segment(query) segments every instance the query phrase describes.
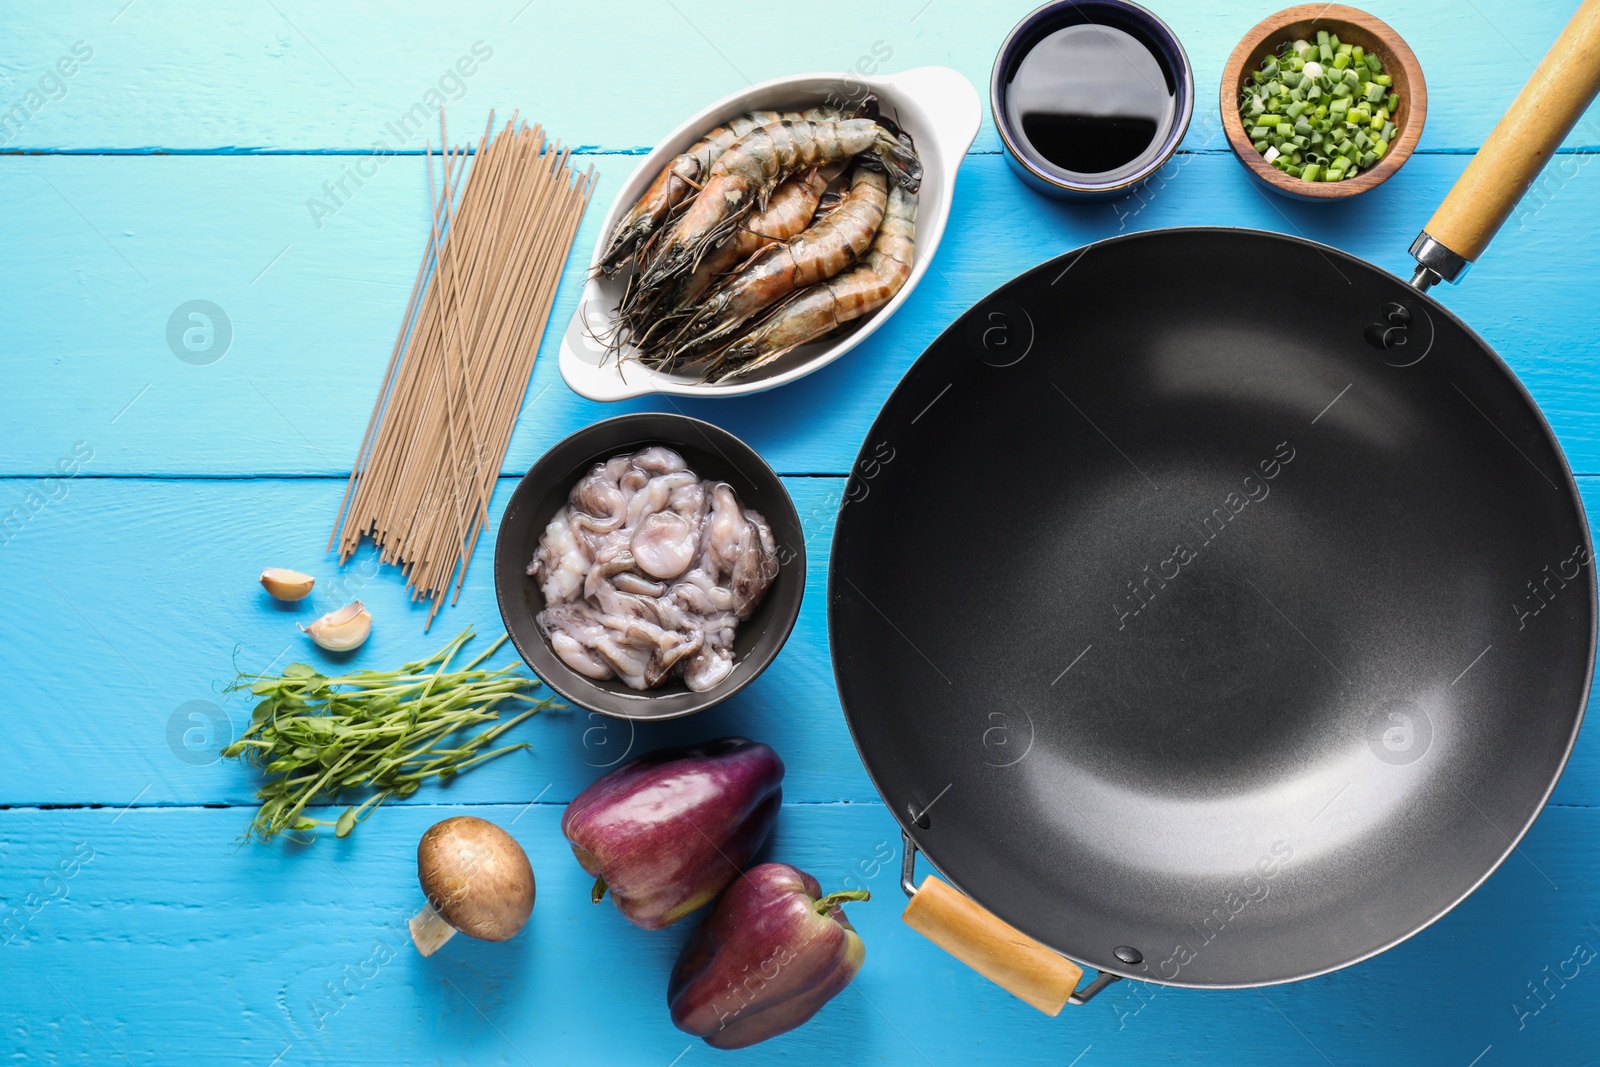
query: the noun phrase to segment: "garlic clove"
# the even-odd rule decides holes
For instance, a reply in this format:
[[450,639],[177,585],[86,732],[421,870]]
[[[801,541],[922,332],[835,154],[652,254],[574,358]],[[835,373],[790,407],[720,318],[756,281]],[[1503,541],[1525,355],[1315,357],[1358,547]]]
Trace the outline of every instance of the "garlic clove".
[[317,644],[325,650],[337,652],[349,651],[359,647],[367,640],[371,630],[372,617],[360,601],[356,601],[316,620],[311,625],[300,627]]
[[260,579],[261,584],[274,598],[285,601],[299,601],[309,595],[316,579],[303,573],[283,568],[268,568],[263,570]]

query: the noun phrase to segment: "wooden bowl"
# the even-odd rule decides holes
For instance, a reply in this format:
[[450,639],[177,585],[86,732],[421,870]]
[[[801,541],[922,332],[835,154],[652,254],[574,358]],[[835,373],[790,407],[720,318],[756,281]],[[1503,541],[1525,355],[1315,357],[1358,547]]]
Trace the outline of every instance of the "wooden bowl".
[[[1277,192],[1307,200],[1329,200],[1357,195],[1379,185],[1397,171],[1411,155],[1421,135],[1426,116],[1427,94],[1422,70],[1412,50],[1390,26],[1364,11],[1337,4],[1306,4],[1285,9],[1261,21],[1246,34],[1228,59],[1221,82],[1221,112],[1227,137],[1236,156],[1256,178]],[[1301,39],[1315,41],[1319,29],[1337,35],[1341,42],[1361,46],[1366,52],[1378,54],[1399,98],[1398,110],[1391,118],[1398,131],[1387,153],[1372,168],[1340,182],[1310,182],[1292,176],[1267,163],[1248,137],[1240,112],[1239,99],[1247,80],[1269,54],[1275,54],[1285,42]]]

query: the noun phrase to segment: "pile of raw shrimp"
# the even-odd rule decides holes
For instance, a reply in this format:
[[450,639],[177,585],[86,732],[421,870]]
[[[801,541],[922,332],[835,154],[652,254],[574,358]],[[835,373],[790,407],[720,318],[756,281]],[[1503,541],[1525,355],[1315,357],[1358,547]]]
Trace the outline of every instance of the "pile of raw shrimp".
[[616,677],[635,690],[656,687],[679,674],[692,691],[705,691],[725,679],[734,668],[733,643],[738,625],[750,617],[777,576],[779,565],[772,530],[760,513],[745,509],[728,483],[702,481],[675,450],[656,445],[594,465],[572,488],[568,500],[546,527],[527,573],[540,581],[546,604],[535,620],[554,651],[573,671],[600,680]]
[[696,373],[713,383],[748,374],[886,304],[907,281],[914,259],[914,222],[922,169],[909,135],[876,114],[876,100],[852,112],[823,106],[800,112],[756,111],[716,128],[670,162],[616,224],[597,270],[608,277],[633,269],[608,342],[617,353],[631,345],[645,365],[666,372]]

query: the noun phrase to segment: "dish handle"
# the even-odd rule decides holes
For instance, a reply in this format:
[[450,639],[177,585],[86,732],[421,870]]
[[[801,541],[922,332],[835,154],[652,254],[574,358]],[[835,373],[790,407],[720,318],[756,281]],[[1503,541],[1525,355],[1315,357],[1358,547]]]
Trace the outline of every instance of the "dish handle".
[[636,372],[630,382],[615,354],[607,354],[604,345],[596,339],[598,332],[608,328],[607,318],[597,313],[590,314],[592,292],[586,288],[561,340],[558,363],[563,378],[573,391],[587,399],[602,402],[612,402],[641,396],[652,391],[649,372],[642,366],[631,367]]
[[1423,291],[1438,281],[1456,282],[1482,253],[1600,90],[1600,0],[1585,0],[1412,245],[1411,252],[1419,264],[1412,284]]
[[935,146],[944,172],[950,175],[951,183],[968,149],[975,139],[982,121],[983,109],[976,89],[964,75],[952,68],[941,66],[923,66],[882,77],[882,82],[893,88],[925,111],[937,141]]
[[1102,971],[1081,993],[1076,990],[1084,969],[1036,940],[1025,935],[934,875],[927,875],[919,886],[913,881],[917,847],[908,834],[903,834],[904,853],[901,886],[911,899],[902,915],[903,921],[963,963],[1043,1013],[1055,1017],[1067,1003],[1082,1005],[1120,977]]

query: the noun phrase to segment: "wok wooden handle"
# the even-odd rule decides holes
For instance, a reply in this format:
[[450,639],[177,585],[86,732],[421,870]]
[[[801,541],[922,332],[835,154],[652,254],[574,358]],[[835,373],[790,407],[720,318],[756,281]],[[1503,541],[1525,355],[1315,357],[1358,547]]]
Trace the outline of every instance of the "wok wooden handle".
[[925,877],[901,917],[907,924],[965,964],[1045,1014],[1055,1017],[1062,1009],[1082,978],[1082,968],[1006,923],[934,875]]
[[1469,263],[1479,257],[1600,89],[1600,0],[1585,0],[1425,227],[1426,234]]

